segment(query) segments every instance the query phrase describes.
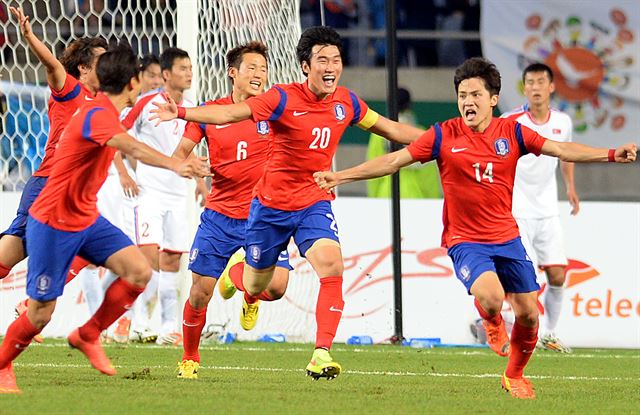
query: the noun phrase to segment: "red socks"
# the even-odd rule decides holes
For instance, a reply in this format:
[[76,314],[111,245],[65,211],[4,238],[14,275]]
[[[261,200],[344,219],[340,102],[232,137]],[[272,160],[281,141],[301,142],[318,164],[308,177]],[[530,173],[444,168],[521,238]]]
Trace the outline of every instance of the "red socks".
[[317,301],[316,310],[317,331],[315,348],[324,348],[329,350],[331,346],[337,330],[343,312],[344,304],[342,293],[342,276],[328,277],[320,278],[320,288]]
[[118,277],[107,290],[102,304],[95,313],[79,330],[80,337],[86,341],[92,342],[98,339],[101,332],[107,328],[114,322],[132,306],[136,298],[144,291],[144,287],[137,287]]
[[65,285],[75,278],[81,270],[91,263],[90,262],[78,256],[76,256],[73,260],[66,278]]
[[26,349],[35,335],[39,334],[41,330],[36,329],[27,317],[25,312],[8,327],[4,340],[0,346],[0,369],[4,368],[14,360],[22,351]]
[[489,322],[493,325],[499,325],[501,324],[503,319],[501,314],[499,311],[497,314],[493,316],[489,316],[489,315],[478,301],[478,300],[474,298],[474,304],[480,315],[483,319],[488,321]]
[[12,269],[0,262],[0,279],[2,279],[8,275]]
[[528,327],[521,325],[516,319],[511,334],[510,344],[511,349],[505,375],[510,378],[519,378],[523,376],[523,371],[535,349],[537,341],[538,326],[534,327]]
[[207,306],[199,310],[193,308],[188,299],[184,305],[183,316],[183,355],[182,360],[192,360],[199,363],[200,362],[199,347],[200,339],[206,320]]
[[244,292],[245,290],[243,283],[243,277],[245,261],[242,261],[232,266],[229,270],[229,275],[230,279],[234,285],[237,289]]

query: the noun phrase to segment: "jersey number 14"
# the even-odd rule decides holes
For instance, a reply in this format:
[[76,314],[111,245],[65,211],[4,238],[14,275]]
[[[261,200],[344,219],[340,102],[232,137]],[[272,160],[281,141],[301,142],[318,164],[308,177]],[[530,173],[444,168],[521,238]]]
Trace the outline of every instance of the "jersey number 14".
[[471,166],[474,167],[475,171],[475,175],[477,182],[482,182],[483,179],[487,179],[490,183],[493,183],[493,164],[492,162],[488,162],[484,171],[484,173],[480,174],[481,167],[480,163],[476,163]]

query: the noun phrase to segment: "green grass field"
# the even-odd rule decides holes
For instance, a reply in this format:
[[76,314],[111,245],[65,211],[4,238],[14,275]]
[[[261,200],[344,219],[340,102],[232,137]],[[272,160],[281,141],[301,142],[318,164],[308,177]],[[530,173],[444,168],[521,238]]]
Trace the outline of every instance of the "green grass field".
[[45,344],[31,346],[14,364],[22,395],[0,395],[0,414],[237,414],[458,414],[623,414],[640,413],[640,350],[577,350],[570,356],[537,350],[527,371],[536,388],[538,399],[534,401],[514,400],[500,388],[500,376],[507,362],[486,349],[415,349],[393,346],[356,347],[336,345],[331,353],[346,369],[337,379],[313,381],[305,375],[304,369],[312,352],[312,345],[248,343],[202,347],[202,365],[198,380],[177,380],[175,371],[182,349],[154,346],[104,346],[119,372],[115,377],[107,377],[95,371],[78,351],[69,349],[62,340],[47,339]]

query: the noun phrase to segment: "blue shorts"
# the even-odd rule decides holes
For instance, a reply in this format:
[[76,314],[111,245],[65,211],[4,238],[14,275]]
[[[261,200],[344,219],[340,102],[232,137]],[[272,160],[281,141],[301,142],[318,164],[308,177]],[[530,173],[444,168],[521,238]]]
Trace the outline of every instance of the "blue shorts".
[[[230,257],[240,248],[244,248],[246,235],[247,219],[234,219],[210,209],[205,209],[201,215],[199,224],[189,256],[189,269],[201,275],[219,278],[225,268]],[[288,252],[285,247],[279,254],[276,266],[291,270]]]
[[23,241],[23,245],[26,255],[26,241],[25,241],[28,212],[33,203],[44,187],[49,177],[41,177],[31,176],[27,182],[23,190],[15,219],[13,221],[7,230],[0,234],[0,238],[3,235],[12,235],[21,238]]
[[506,293],[526,293],[539,290],[539,286],[536,280],[536,274],[532,262],[524,249],[520,236],[510,241],[498,244],[470,243],[466,242],[458,244],[448,250],[448,254],[452,259],[457,278],[464,284],[469,294],[472,285],[481,274],[487,271],[492,271],[496,273]]
[[302,256],[305,256],[307,250],[319,239],[330,239],[339,243],[337,224],[329,201],[320,201],[304,209],[297,211],[285,211],[264,206],[260,203],[258,199],[254,199],[251,204],[247,225],[246,248],[247,255],[246,262],[253,267],[259,269],[268,268],[276,263],[280,252],[286,248],[292,235]]
[[74,232],[61,231],[44,224],[29,216],[26,228],[27,244],[30,254],[28,261],[27,280],[27,293],[29,297],[39,301],[48,301],[53,300],[62,295],[68,271],[75,256],[79,256],[96,265],[103,265],[111,255],[128,246],[133,245],[132,241],[120,230],[101,216],[90,226],[82,231]]

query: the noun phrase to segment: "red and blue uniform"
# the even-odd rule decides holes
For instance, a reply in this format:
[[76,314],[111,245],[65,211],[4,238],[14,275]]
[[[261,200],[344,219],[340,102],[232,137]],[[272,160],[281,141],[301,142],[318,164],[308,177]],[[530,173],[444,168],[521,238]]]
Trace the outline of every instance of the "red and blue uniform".
[[[197,144],[206,139],[213,176],[211,189],[206,199],[205,209],[201,215],[200,221],[190,253],[189,269],[201,275],[219,277],[224,269],[231,255],[245,246],[246,226],[253,189],[263,173],[265,165],[270,154],[273,136],[268,122],[245,120],[237,123],[220,125],[208,125],[188,122],[183,136]],[[233,104],[232,96],[208,102],[203,105],[224,105]],[[286,248],[279,257],[278,266],[290,269]]]
[[116,149],[105,145],[111,138],[126,131],[119,121],[117,109],[104,94],[99,93],[96,98],[84,104],[71,118],[60,140],[56,153],[56,159],[47,183],[29,211],[26,232],[29,257],[27,280],[27,292],[31,298],[43,301],[54,299],[61,295],[69,267],[74,257],[78,255],[97,265],[103,265],[109,256],[132,243],[119,229],[100,216],[96,205],[97,193],[105,180]]
[[78,107],[92,98],[92,94],[85,86],[72,76],[67,74],[62,90],[57,91],[50,87],[51,91],[49,102],[48,116],[50,121],[50,128],[49,135],[45,149],[45,155],[41,164],[38,169],[26,183],[22,193],[16,217],[8,229],[4,232],[0,236],[5,234],[20,237],[26,250],[25,234],[28,211],[46,183],[54,164],[53,159],[59,140],[65,127]]
[[533,268],[520,239],[517,225],[511,213],[513,188],[518,157],[531,153],[539,156],[545,139],[533,131],[510,119],[493,118],[490,124],[484,132],[475,132],[465,125],[462,118],[456,118],[434,125],[407,148],[414,160],[424,162],[437,159],[444,195],[442,246],[447,247],[453,260],[457,276],[469,290],[474,281],[485,271],[496,271],[507,292],[530,292],[538,289]]
[[247,263],[258,269],[266,268],[276,263],[278,253],[284,249],[292,236],[302,255],[317,239],[328,238],[339,242],[337,225],[331,209],[330,201],[334,199],[334,195],[319,188],[314,181],[313,172],[329,170],[339,142],[347,127],[359,123],[367,113],[369,107],[356,94],[345,88],[339,86],[334,93],[322,100],[313,93],[305,82],[275,86],[265,93],[245,101],[251,110],[254,121],[269,120],[274,135],[272,155],[267,162],[264,173],[256,185],[255,198],[252,202],[248,220],[247,243]]

